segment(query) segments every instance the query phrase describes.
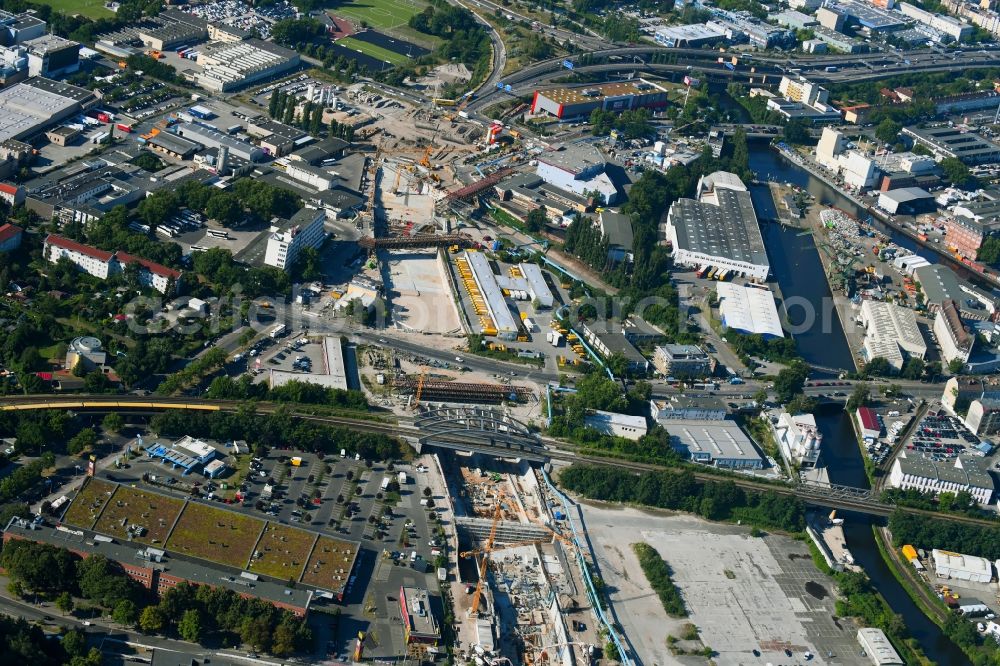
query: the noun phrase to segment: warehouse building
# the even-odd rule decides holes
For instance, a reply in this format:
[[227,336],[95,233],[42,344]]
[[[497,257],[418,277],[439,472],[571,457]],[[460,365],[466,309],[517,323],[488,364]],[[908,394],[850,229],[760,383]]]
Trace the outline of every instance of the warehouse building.
[[698,200],[682,198],[672,203],[665,221],[661,223],[661,239],[671,244],[675,263],[692,267],[712,266],[730,270],[756,280],[766,280],[770,270],[762,236],[749,192],[740,179],[734,174],[720,171],[701,177],[697,187]]
[[902,369],[905,359],[910,357],[923,359],[927,351],[927,346],[917,325],[916,314],[913,310],[890,303],[881,301],[864,300],[860,312],[861,323],[866,328],[866,335],[863,345],[863,352],[868,362],[877,357],[885,358],[897,371]]
[[638,440],[647,433],[647,425],[645,417],[629,415],[599,410],[592,410],[586,415],[584,421],[585,426],[610,436],[620,437],[634,441]]
[[720,315],[724,326],[745,334],[760,334],[767,338],[784,336],[774,297],[767,288],[752,286],[739,286],[725,281],[717,285]]
[[937,206],[934,195],[918,187],[904,187],[881,192],[878,199],[878,206],[892,215],[915,215],[934,212]]
[[902,2],[897,5],[897,9],[904,15],[917,21],[947,36],[955,41],[964,41],[971,37],[974,30],[972,25],[949,16],[927,11],[907,2]]
[[472,272],[475,283],[484,300],[488,313],[494,324],[497,331],[497,337],[504,340],[514,340],[518,333],[518,324],[511,313],[509,308],[488,261],[483,253],[466,251],[465,257]]
[[618,191],[611,179],[605,172],[607,164],[605,157],[595,145],[587,144],[571,144],[537,155],[536,175],[552,186],[578,196],[585,197],[595,192],[599,194],[605,204],[614,204],[618,197]]
[[862,406],[857,409],[854,414],[861,438],[869,444],[881,436],[882,430],[882,424],[875,410],[869,407]]
[[45,21],[37,17],[34,12],[24,12],[16,15],[5,11],[0,10],[0,45],[7,46],[15,45],[45,35],[47,25]]
[[830,48],[847,54],[866,53],[870,50],[867,44],[861,40],[852,37],[820,25],[817,25],[810,28],[814,34],[814,39],[826,45]]
[[239,89],[260,81],[274,77],[298,67],[300,60],[297,52],[257,39],[250,39],[245,41],[233,42],[217,42],[201,51],[197,58],[197,62],[204,70],[195,76],[196,83],[208,90],[219,92],[226,92]]
[[857,639],[863,650],[869,657],[875,666],[905,666],[905,663],[893,647],[882,630],[874,627],[869,627],[858,630]]
[[990,474],[982,469],[974,459],[960,456],[956,457],[954,461],[933,461],[912,453],[908,455],[904,449],[894,461],[889,476],[889,486],[905,490],[912,489],[937,495],[943,492],[957,493],[965,490],[980,504],[989,504],[994,494],[994,483]]
[[545,309],[552,308],[554,304],[554,298],[552,293],[548,286],[541,268],[536,263],[524,262],[519,265],[520,270],[526,281],[528,293],[536,307]]
[[633,261],[633,251],[634,237],[631,216],[613,211],[605,210],[598,215],[598,221],[602,234],[608,245],[608,260],[614,262]]
[[293,179],[303,183],[318,190],[327,190],[332,189],[334,185],[340,179],[335,174],[302,162],[289,162],[285,167],[285,171],[286,175]]
[[991,561],[982,557],[967,555],[936,549],[932,549],[932,556],[935,572],[938,578],[952,579],[977,583],[989,583],[993,577],[993,569]]
[[583,87],[565,88],[555,88],[535,91],[531,109],[532,114],[546,113],[562,120],[587,117],[596,109],[619,112],[641,108],[661,108],[667,105],[667,92],[665,88],[643,79],[637,79],[632,81],[588,85]]
[[38,77],[0,90],[0,143],[10,140],[23,140],[41,133],[48,128],[87,109],[96,102],[96,97],[88,90],[42,77]]
[[154,50],[161,51],[185,44],[202,41],[208,38],[207,21],[195,15],[171,9],[162,11],[153,19],[143,22],[143,27],[138,30],[138,37],[144,47]]
[[689,48],[699,48],[705,45],[711,45],[728,41],[725,31],[716,26],[708,24],[688,24],[684,25],[658,27],[653,35],[656,43],[666,47]]
[[655,347],[652,360],[657,373],[665,377],[683,378],[690,377],[697,378],[711,375],[715,366],[714,359],[696,345],[667,344]]
[[782,26],[797,30],[815,27],[819,23],[814,17],[795,10],[788,10],[771,15],[769,19]]
[[219,131],[198,123],[179,123],[176,127],[176,131],[179,135],[206,147],[218,148],[227,147],[229,155],[253,162],[260,161],[266,157],[265,151],[251,144]]
[[939,158],[954,157],[969,165],[973,165],[1000,161],[1000,145],[988,140],[974,132],[944,125],[936,127],[926,128],[904,127],[902,133],[906,136],[930,149]]
[[762,469],[764,465],[763,457],[748,436],[741,430],[736,422],[731,420],[721,420],[700,421],[680,420],[669,423],[666,427],[670,436],[671,446],[680,454],[689,458],[695,462],[727,469]]
[[162,131],[148,139],[146,145],[153,150],[181,160],[191,159],[203,147],[201,144],[170,132]]
[[270,227],[264,261],[266,265],[284,269],[292,267],[303,249],[310,248],[319,248],[325,240],[325,225],[326,211],[308,208],[302,208],[288,220]]
[[607,321],[600,321],[596,322],[585,322],[580,324],[583,339],[597,354],[606,359],[616,354],[622,354],[627,362],[627,367],[630,372],[641,375],[647,373],[649,366],[649,362],[628,338],[620,325]]
[[937,311],[945,301],[952,300],[958,305],[961,316],[966,319],[975,320],[986,320],[998,309],[998,298],[959,279],[952,269],[939,263],[917,267],[913,273],[925,296],[926,305],[932,313]]

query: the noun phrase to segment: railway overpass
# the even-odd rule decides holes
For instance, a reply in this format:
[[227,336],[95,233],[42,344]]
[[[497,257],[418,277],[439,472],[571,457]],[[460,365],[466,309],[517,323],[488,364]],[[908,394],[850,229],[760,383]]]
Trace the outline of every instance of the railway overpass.
[[[377,420],[323,415],[305,405],[297,405],[290,416],[321,423],[402,438],[419,446],[441,447],[453,450],[482,453],[507,458],[521,458],[542,464],[554,461],[612,466],[637,472],[670,471],[668,467],[579,452],[573,444],[534,434],[522,424],[479,407],[451,408],[448,414],[430,414],[422,425],[420,416],[411,422],[404,420]],[[797,497],[808,505],[847,510],[882,517],[888,516],[897,509],[930,517],[944,517],[959,522],[1000,528],[1000,524],[990,520],[881,503],[869,490],[844,486],[801,484],[791,485],[722,472],[703,472],[687,467],[699,481],[728,480],[741,489]],[[55,409],[102,413],[114,411],[148,414],[174,410],[197,410],[201,412],[237,411],[246,403],[237,401],[129,396],[88,395],[76,397],[35,395],[31,396],[8,396],[0,398],[0,411]],[[268,414],[287,404],[261,402],[254,405],[259,413]]]

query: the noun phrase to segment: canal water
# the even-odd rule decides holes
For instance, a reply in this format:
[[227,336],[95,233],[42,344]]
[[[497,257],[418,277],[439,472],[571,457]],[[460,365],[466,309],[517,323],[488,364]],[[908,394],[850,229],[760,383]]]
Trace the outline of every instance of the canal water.
[[[875,542],[871,517],[849,513],[845,517],[845,537],[856,562],[862,567],[893,610],[903,617],[910,634],[918,641],[927,657],[938,664],[959,666],[970,663],[958,647],[929,619],[915,605],[884,562]],[[774,275],[786,300],[797,297],[814,304],[818,308],[831,295],[812,237],[774,223],[763,222],[762,229]],[[823,434],[823,458],[831,483],[865,488],[869,487],[862,457],[849,417],[841,407],[822,407],[816,415],[817,424]],[[855,215],[861,213],[851,201],[801,168],[762,145],[750,152],[750,166],[760,180],[772,180],[796,184],[813,194],[820,204],[836,206]],[[829,367],[852,368],[851,352],[835,309],[826,319],[831,324],[823,327],[822,320],[795,335],[800,352],[807,362]],[[753,186],[751,192],[758,216],[762,221],[778,219],[774,204],[767,186]],[[917,244],[885,228],[899,245],[917,251]],[[791,325],[800,325],[803,307],[788,310]],[[918,252],[930,261],[937,261],[935,254],[927,250]]]
[[[928,658],[937,664],[960,666],[971,663],[965,655],[912,601],[906,592],[892,574],[879,552],[872,529],[872,519],[866,515],[839,512],[845,519],[845,538],[857,564],[861,566],[895,613],[901,615],[911,636],[915,638]],[[861,455],[849,417],[842,408],[829,406],[820,408],[816,415],[817,424],[823,435],[822,454],[831,482],[836,484],[867,488],[868,484]]]

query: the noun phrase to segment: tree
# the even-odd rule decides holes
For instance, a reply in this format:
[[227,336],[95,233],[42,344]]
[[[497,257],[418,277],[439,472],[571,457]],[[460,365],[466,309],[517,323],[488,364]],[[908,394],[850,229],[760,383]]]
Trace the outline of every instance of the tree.
[[919,379],[923,374],[925,368],[925,364],[923,360],[917,357],[911,357],[906,363],[900,373],[900,376],[906,379],[915,380]]
[[847,411],[854,411],[860,407],[868,403],[870,396],[870,385],[861,381],[861,383],[856,384],[846,404]]
[[113,433],[119,433],[124,427],[124,419],[118,412],[110,412],[103,418],[101,426],[106,432]]
[[85,655],[87,651],[87,640],[85,635],[82,631],[76,630],[72,630],[63,635],[62,640],[62,647],[71,658]]
[[200,643],[203,632],[201,612],[197,609],[189,609],[184,612],[177,626],[178,632],[182,639],[194,643]]
[[528,230],[532,232],[538,232],[543,230],[547,223],[547,218],[543,207],[538,207],[528,213],[525,219],[525,225]]
[[162,632],[167,623],[167,619],[162,609],[157,605],[151,605],[144,608],[139,618],[139,627],[145,633],[154,634]]
[[889,118],[884,118],[875,129],[875,136],[881,141],[886,144],[891,144],[895,142],[902,128],[901,124]]
[[787,122],[784,128],[783,133],[784,139],[790,143],[797,144],[803,144],[809,142],[811,138],[809,134],[807,125],[805,121],[800,119],[792,119]]
[[427,486],[425,486],[422,492],[423,496],[427,498],[428,498],[432,496],[433,492],[431,488]]
[[870,377],[884,377],[893,375],[895,370],[888,360],[883,357],[874,357],[865,364],[864,373]]
[[74,608],[74,602],[72,596],[68,591],[64,591],[55,599],[55,604],[58,609],[64,613],[70,613]]
[[138,615],[138,610],[135,602],[129,599],[123,599],[115,606],[112,615],[114,621],[123,626],[131,627],[136,623]]
[[960,358],[954,358],[948,362],[948,369],[950,373],[956,375],[961,374],[965,366],[965,362]]
[[949,157],[940,161],[939,165],[942,171],[943,178],[950,183],[960,186],[965,184],[970,178],[970,174],[966,165],[959,158]]
[[795,361],[788,367],[781,370],[775,379],[773,389],[779,402],[786,403],[790,401],[796,394],[801,393],[806,379],[808,377],[809,369],[808,365],[800,361]]
[[67,442],[67,451],[72,455],[79,455],[93,447],[97,442],[97,435],[93,428],[84,428]]

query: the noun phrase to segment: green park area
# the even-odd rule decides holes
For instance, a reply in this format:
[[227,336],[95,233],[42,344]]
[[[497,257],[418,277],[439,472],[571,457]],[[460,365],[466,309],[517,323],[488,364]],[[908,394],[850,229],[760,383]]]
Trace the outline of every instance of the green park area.
[[407,56],[383,48],[370,43],[359,40],[352,37],[345,37],[337,41],[337,44],[346,48],[358,51],[362,53],[397,66],[402,65],[406,65],[410,60]]
[[391,29],[407,25],[410,18],[424,9],[428,5],[418,0],[356,0],[329,9],[331,14],[348,19],[359,24],[363,22],[370,28]]
[[106,0],[34,0],[42,4],[48,5],[54,10],[69,15],[81,15],[93,19],[108,18],[114,16],[115,13],[105,7]]

